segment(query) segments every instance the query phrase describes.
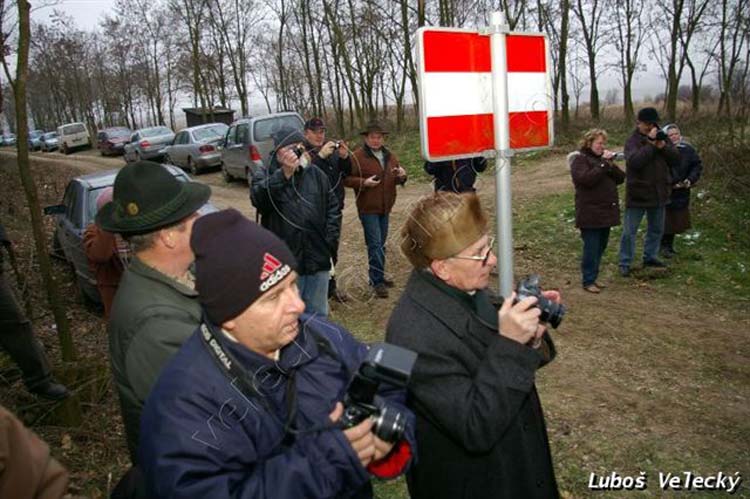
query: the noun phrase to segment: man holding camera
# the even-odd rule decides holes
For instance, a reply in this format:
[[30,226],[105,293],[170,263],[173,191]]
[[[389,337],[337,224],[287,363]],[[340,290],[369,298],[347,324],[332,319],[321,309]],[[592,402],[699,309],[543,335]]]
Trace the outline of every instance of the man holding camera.
[[205,320],[162,373],[144,409],[139,454],[151,497],[191,498],[196,497],[264,497],[289,498],[372,497],[370,475],[388,479],[403,473],[410,464],[414,445],[414,416],[402,406],[405,391],[395,389],[379,390],[381,407],[400,412],[406,421],[404,432],[391,442],[384,440],[370,417],[346,429],[337,423],[344,412],[341,402],[352,374],[367,355],[367,349],[343,329],[317,316],[303,315],[304,305],[297,290],[296,259],[281,239],[231,209],[207,215],[196,222],[191,243],[196,256],[196,284]]
[[[311,157],[313,164],[322,170],[328,177],[331,193],[337,198],[339,215],[343,212],[345,199],[344,178],[351,174],[351,161],[348,146],[344,141],[338,141],[326,140],[326,133],[327,129],[322,119],[316,117],[307,121],[304,126],[304,145],[307,152]],[[328,286],[328,297],[340,302],[346,302],[347,298],[344,292],[337,288],[334,272],[338,259],[338,249],[340,240],[337,240],[333,250],[332,259],[333,267]]]
[[[387,325],[386,341],[417,352],[418,356],[409,385],[409,405],[416,413],[419,460],[406,477],[412,499],[556,498],[558,493],[541,404],[534,382],[537,370],[553,359],[555,354],[553,342],[542,323],[541,299],[559,303],[560,295],[555,291],[538,292],[515,302],[515,296],[506,298],[499,310],[487,290],[491,273],[497,263],[486,216],[476,195],[439,192],[420,200],[408,216],[401,232],[401,249],[414,268]],[[556,327],[561,315],[548,321]]]
[[328,287],[332,256],[335,252],[339,241],[341,225],[341,213],[337,196],[331,190],[327,175],[319,168],[312,166],[310,155],[305,150],[303,135],[297,130],[284,128],[274,134],[275,147],[268,167],[259,169],[252,178],[250,195],[252,203],[261,215],[261,224],[282,239],[291,250],[298,264],[299,277],[297,286],[308,313],[316,313],[324,317],[328,315]]
[[671,192],[670,165],[679,161],[679,155],[664,132],[658,126],[659,117],[655,108],[648,107],[640,110],[637,116],[636,129],[625,144],[626,174],[626,206],[620,245],[619,260],[620,274],[624,277],[629,276],[632,262],[635,252],[636,234],[644,214],[647,218],[647,231],[644,244],[643,261],[644,267],[665,268],[665,264],[657,258],[664,225],[665,208]]

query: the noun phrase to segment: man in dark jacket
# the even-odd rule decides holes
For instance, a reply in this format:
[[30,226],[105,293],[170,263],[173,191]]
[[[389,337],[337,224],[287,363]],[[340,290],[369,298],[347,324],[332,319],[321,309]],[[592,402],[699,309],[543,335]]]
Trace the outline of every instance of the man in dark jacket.
[[435,191],[450,191],[458,193],[465,192],[475,192],[474,184],[478,173],[485,171],[487,167],[487,160],[483,157],[473,157],[454,160],[435,162],[426,161],[424,164],[424,169],[427,174],[434,176],[434,187]]
[[[488,225],[476,195],[441,192],[421,200],[410,213],[401,232],[403,252],[415,268],[387,324],[387,341],[416,351],[418,356],[409,385],[409,406],[416,412],[419,460],[407,476],[410,495],[413,499],[556,498],[558,494],[542,408],[534,383],[536,371],[554,357],[554,345],[544,326],[539,323],[539,310],[533,306],[537,298],[526,298],[515,304],[507,297],[499,311],[492,305],[487,289],[491,272],[498,260],[492,252],[493,240],[487,233]],[[548,299],[559,301],[558,292],[544,292]]]
[[665,268],[664,264],[657,258],[664,225],[664,209],[671,193],[670,174],[670,164],[679,161],[678,153],[658,126],[659,117],[655,108],[647,107],[639,111],[635,130],[625,144],[626,174],[626,204],[619,256],[619,268],[622,276],[628,276],[635,253],[636,234],[644,214],[647,218],[647,231],[644,244],[643,263],[646,267]]
[[113,199],[97,213],[96,224],[104,230],[121,234],[130,242],[134,255],[122,278],[113,302],[109,326],[109,353],[115,385],[119,396],[126,437],[131,459],[135,465],[141,412],[144,402],[164,365],[200,323],[201,312],[189,267],[195,259],[188,242],[198,210],[207,202],[211,189],[203,184],[179,181],[166,169],[157,163],[142,161],[125,166],[118,174],[114,183]]
[[357,206],[360,220],[362,224],[368,254],[369,284],[378,298],[388,298],[388,288],[393,287],[393,281],[385,277],[385,248],[388,236],[389,216],[397,196],[396,186],[405,184],[407,180],[407,173],[401,166],[397,157],[384,144],[388,131],[377,122],[371,122],[360,133],[364,141],[363,145],[355,150],[352,162],[352,174],[345,179],[345,185],[354,189],[357,199]]
[[70,394],[66,387],[56,382],[51,373],[49,364],[42,346],[34,335],[31,322],[22,311],[4,274],[4,251],[13,256],[12,244],[6,233],[4,226],[0,222],[0,348],[6,352],[16,364],[21,371],[25,386],[33,394],[52,400],[58,400],[66,397]]
[[334,424],[343,413],[341,403],[352,373],[357,369],[367,350],[348,332],[318,316],[302,315],[304,307],[296,288],[295,259],[283,241],[232,209],[204,216],[196,225],[191,242],[196,255],[196,284],[206,319],[164,371],[144,409],[143,430],[139,451],[151,498],[241,497],[306,498],[371,497],[370,474],[388,479],[404,472],[411,461],[414,442],[414,415],[401,405],[406,396],[403,390],[383,390],[380,403],[401,411],[407,418],[405,437],[393,443],[382,440],[372,433],[373,423],[369,418],[346,430]]
[[[339,221],[341,223],[345,200],[344,178],[351,174],[351,162],[349,150],[345,141],[326,140],[326,127],[321,118],[312,118],[305,123],[304,127],[305,149],[311,157],[313,164],[322,170],[328,177],[331,192],[335,195],[338,201]],[[338,251],[340,239],[336,241],[332,256],[333,266],[328,286],[328,297],[340,302],[346,302],[347,298],[344,292],[337,288],[335,276],[335,267],[338,262]]]
[[261,224],[281,238],[291,249],[299,266],[298,287],[308,313],[315,313],[328,316],[328,285],[331,259],[339,240],[341,221],[338,197],[331,191],[327,175],[320,169],[311,165],[309,156],[304,150],[304,137],[298,131],[284,128],[274,134],[275,149],[268,167],[259,169],[251,179],[251,201],[261,215]]

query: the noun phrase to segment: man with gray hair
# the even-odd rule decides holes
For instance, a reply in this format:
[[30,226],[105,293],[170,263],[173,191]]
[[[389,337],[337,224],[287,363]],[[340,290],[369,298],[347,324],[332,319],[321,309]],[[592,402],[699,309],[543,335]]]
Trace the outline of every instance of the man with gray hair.
[[96,224],[104,230],[122,235],[130,242],[133,257],[123,276],[113,302],[109,325],[109,349],[113,374],[120,402],[131,461],[135,464],[142,406],[162,368],[201,322],[201,311],[190,268],[194,258],[190,245],[191,227],[198,216],[197,211],[209,200],[210,187],[192,182],[182,182],[161,165],[146,160],[125,166],[115,179],[112,203],[105,204],[96,216]]

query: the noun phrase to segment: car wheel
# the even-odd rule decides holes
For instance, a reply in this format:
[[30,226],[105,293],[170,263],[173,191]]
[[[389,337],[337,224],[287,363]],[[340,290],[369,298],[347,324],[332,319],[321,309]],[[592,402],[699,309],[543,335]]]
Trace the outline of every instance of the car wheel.
[[164,157],[163,162],[166,164],[173,165],[176,163],[174,163],[169,155],[170,154],[165,154]]
[[194,163],[190,157],[188,157],[187,164],[187,166],[189,170],[192,174],[196,176],[200,174],[200,171],[196,164]]
[[227,170],[225,165],[222,161],[221,166],[222,178],[226,183],[230,183],[233,181],[233,177],[231,175]]
[[63,143],[61,147],[61,152],[66,155],[70,154],[70,152],[68,148],[66,143]]

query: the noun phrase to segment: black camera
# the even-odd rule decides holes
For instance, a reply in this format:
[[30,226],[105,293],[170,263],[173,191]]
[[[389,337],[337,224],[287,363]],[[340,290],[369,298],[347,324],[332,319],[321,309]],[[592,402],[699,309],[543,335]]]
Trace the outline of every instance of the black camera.
[[517,295],[516,302],[532,296],[537,298],[538,300],[535,306],[541,310],[540,321],[550,324],[553,328],[557,328],[560,324],[566,312],[566,306],[553,302],[542,295],[542,291],[539,282],[539,275],[533,274],[521,280],[518,284],[516,291]]
[[344,428],[349,428],[355,426],[370,416],[374,418],[373,433],[383,441],[394,443],[400,440],[403,436],[406,424],[406,417],[396,409],[386,406],[378,406],[375,401],[376,394],[380,383],[386,383],[395,387],[404,388],[409,381],[413,367],[417,357],[416,353],[407,349],[386,343],[379,343],[370,347],[368,354],[351,381],[344,399],[344,412],[340,421]]
[[334,149],[339,149],[341,146],[341,141],[334,141]]
[[298,144],[293,150],[297,157],[300,158],[306,151],[305,146],[302,144]]
[[649,140],[656,141],[666,141],[668,138],[668,136],[663,130],[659,129],[656,133],[656,134],[654,138]]

